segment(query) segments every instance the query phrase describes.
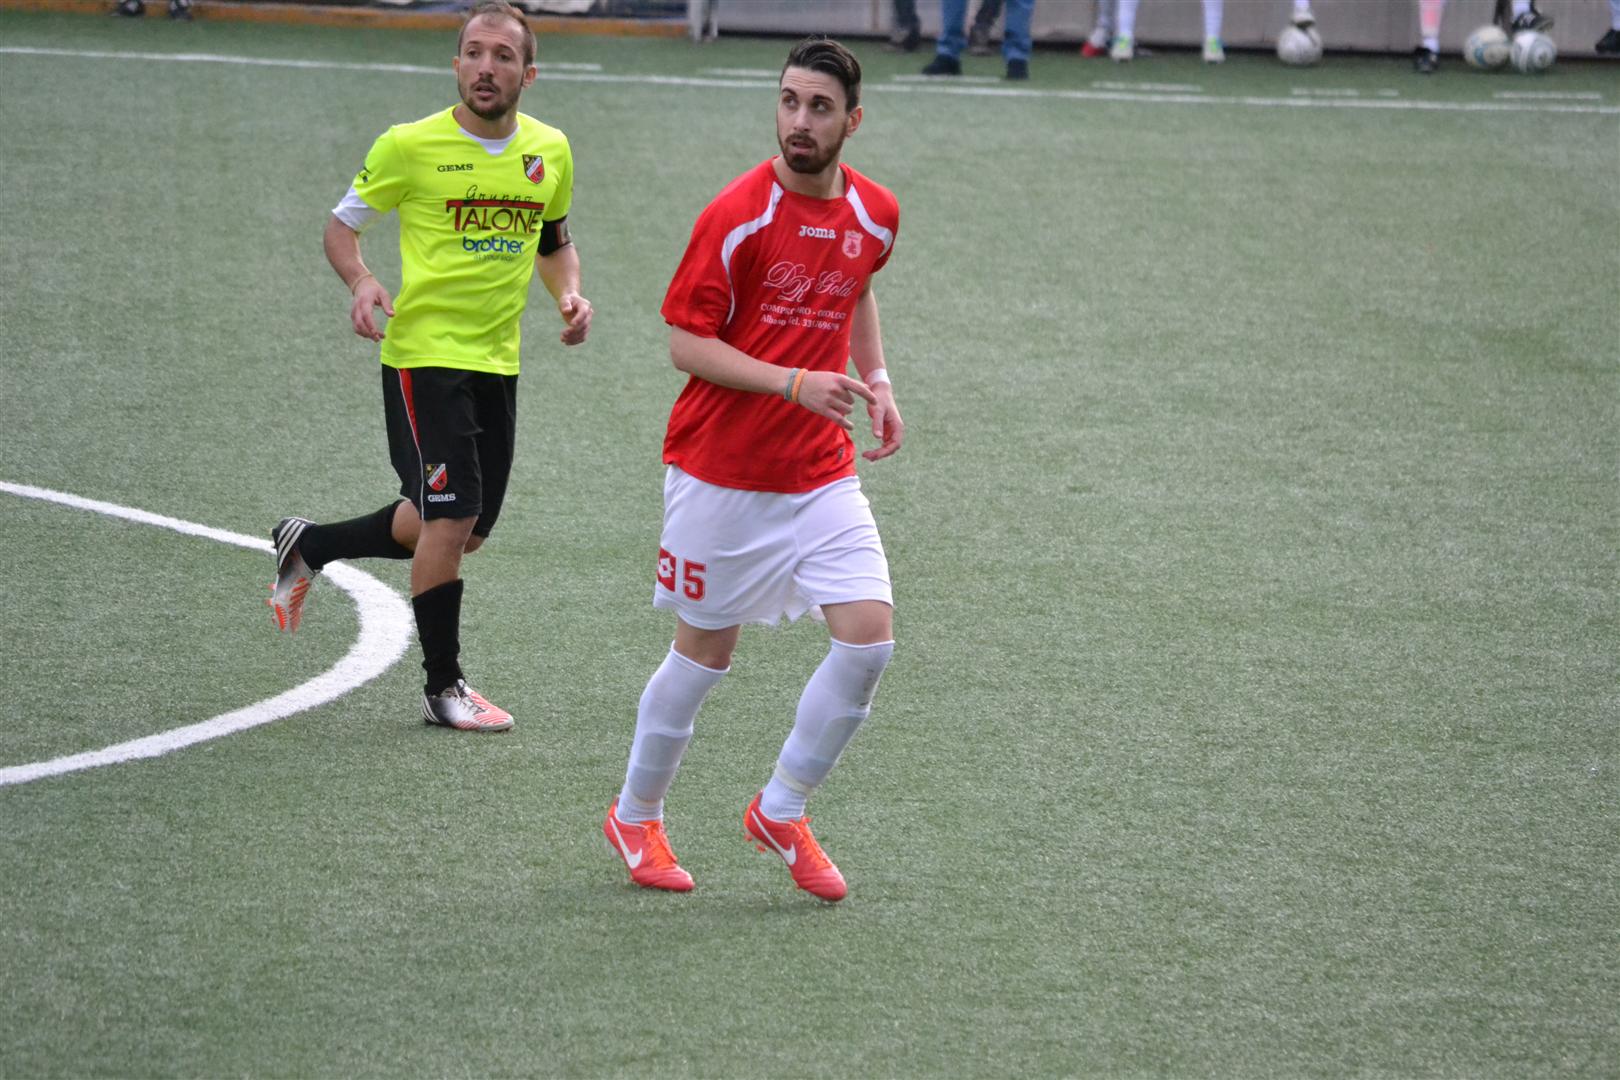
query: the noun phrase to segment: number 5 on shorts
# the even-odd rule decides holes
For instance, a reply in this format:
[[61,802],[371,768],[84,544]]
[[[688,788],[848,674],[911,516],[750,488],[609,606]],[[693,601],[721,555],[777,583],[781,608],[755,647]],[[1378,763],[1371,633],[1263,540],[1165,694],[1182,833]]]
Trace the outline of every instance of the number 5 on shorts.
[[706,570],[706,564],[679,559],[668,551],[660,548],[657,578],[659,584],[672,592],[676,591],[678,567],[680,572],[681,591],[691,601],[701,601],[705,594],[705,584],[703,575]]

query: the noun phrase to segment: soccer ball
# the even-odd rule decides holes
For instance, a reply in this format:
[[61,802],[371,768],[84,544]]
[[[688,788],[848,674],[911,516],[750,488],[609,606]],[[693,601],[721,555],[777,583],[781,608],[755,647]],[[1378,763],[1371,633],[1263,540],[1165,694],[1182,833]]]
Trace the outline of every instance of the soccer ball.
[[1551,66],[1556,58],[1556,45],[1550,37],[1537,31],[1527,30],[1515,34],[1511,46],[1511,62],[1518,71],[1527,74],[1534,74],[1542,72]]
[[1471,66],[1482,69],[1491,69],[1500,67],[1508,61],[1510,50],[1509,40],[1506,32],[1496,25],[1485,25],[1474,31],[1466,40],[1463,53],[1465,61]]
[[1291,25],[1284,28],[1279,35],[1276,48],[1278,58],[1285,64],[1291,66],[1309,66],[1315,64],[1323,56],[1323,45],[1320,35],[1314,27],[1304,28]]

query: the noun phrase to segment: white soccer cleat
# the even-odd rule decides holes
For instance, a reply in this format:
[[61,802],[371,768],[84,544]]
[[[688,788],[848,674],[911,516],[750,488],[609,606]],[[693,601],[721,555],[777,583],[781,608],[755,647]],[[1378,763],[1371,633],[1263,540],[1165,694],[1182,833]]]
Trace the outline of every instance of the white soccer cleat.
[[512,716],[506,711],[495,706],[470,687],[464,679],[458,679],[453,685],[440,693],[423,695],[423,715],[425,724],[448,727],[463,731],[496,732],[512,729],[514,722]]
[[271,594],[267,602],[272,610],[278,629],[285,632],[296,632],[300,625],[304,603],[313,579],[319,572],[310,569],[298,551],[298,542],[304,531],[313,523],[300,517],[288,517],[281,520],[271,531],[276,563],[276,576],[271,586]]
[[1127,35],[1119,35],[1114,38],[1109,49],[1109,58],[1116,62],[1126,62],[1132,60],[1134,56],[1134,42],[1132,37]]
[[1224,62],[1226,56],[1223,44],[1218,37],[1209,37],[1204,43],[1202,53],[1203,61],[1207,64],[1219,64]]

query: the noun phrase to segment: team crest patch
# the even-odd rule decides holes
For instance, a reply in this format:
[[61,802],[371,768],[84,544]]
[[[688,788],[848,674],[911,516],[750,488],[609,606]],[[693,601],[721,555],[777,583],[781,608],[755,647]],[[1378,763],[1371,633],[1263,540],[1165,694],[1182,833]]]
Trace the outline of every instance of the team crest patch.
[[443,464],[426,465],[426,484],[432,491],[442,491],[448,483],[447,466]]
[[544,159],[538,155],[523,155],[524,171],[528,179],[535,184],[541,183],[545,175]]
[[858,258],[862,248],[862,233],[857,230],[845,230],[842,249],[844,255],[850,258]]

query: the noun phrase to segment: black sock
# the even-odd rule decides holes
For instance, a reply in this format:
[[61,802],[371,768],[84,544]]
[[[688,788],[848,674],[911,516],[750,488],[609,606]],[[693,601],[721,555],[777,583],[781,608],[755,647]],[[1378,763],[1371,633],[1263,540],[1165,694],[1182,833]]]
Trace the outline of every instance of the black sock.
[[463,677],[459,664],[459,617],[463,592],[463,580],[457,579],[429,589],[411,599],[423,652],[422,665],[426,674],[425,693],[438,694]]
[[331,561],[358,558],[410,559],[413,552],[393,539],[391,528],[395,509],[399,505],[397,501],[375,512],[345,521],[308,527],[299,539],[299,553],[312,570],[318,570]]

